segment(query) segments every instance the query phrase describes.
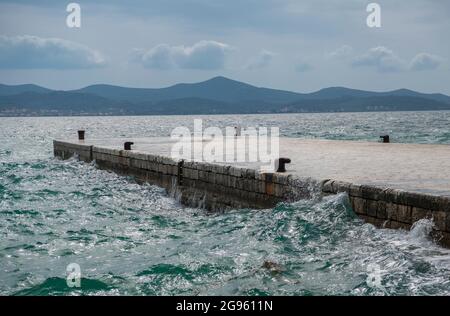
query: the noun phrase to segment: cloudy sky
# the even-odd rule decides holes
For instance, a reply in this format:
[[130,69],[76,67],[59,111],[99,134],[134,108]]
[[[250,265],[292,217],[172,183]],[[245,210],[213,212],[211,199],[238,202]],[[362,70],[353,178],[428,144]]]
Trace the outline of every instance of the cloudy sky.
[[197,82],[219,75],[261,86],[308,92],[331,86],[339,86],[380,91],[407,88],[425,92],[439,92],[450,94],[450,42],[447,35],[450,30],[450,0],[377,0],[381,7],[382,28],[368,28],[366,6],[373,1],[357,0],[120,0],[75,1],[81,5],[81,28],[68,28],[66,7],[71,1],[57,0],[23,1],[0,1],[0,82],[8,84],[33,83],[56,89],[74,89],[97,83],[104,83],[136,87],[162,87],[181,82]]

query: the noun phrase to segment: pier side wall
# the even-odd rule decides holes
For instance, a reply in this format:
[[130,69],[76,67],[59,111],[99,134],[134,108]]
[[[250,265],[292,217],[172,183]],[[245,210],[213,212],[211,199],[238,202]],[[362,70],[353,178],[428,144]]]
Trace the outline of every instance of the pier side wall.
[[[166,157],[133,151],[118,150],[86,145],[81,145],[58,141],[54,141],[54,155],[66,159],[75,156],[86,162],[95,161],[98,167],[116,172],[123,175],[133,176],[139,182],[146,182],[163,187],[173,196],[180,200],[183,204],[194,207],[201,207],[211,210],[224,210],[232,208],[270,208],[283,201],[291,201],[310,197],[312,180],[295,178],[289,175],[273,173],[267,174],[262,174],[253,169],[249,169],[180,160],[176,160]],[[321,187],[317,183],[317,188]]]
[[350,183],[330,180],[323,183],[322,191],[326,194],[335,194],[344,192],[348,194],[353,209],[356,214],[367,222],[371,223],[378,227],[409,230],[413,224],[422,219],[432,219],[435,225],[433,232],[434,237],[443,244],[450,246],[450,197],[429,195],[404,191],[400,190],[363,185],[356,185]]
[[133,151],[118,150],[59,141],[54,141],[54,155],[66,159],[75,156],[86,162],[95,161],[98,167],[133,177],[139,182],[146,182],[163,187],[183,204],[194,207],[200,207],[210,210],[218,211],[235,208],[270,208],[281,202],[309,198],[314,194],[336,194],[342,192],[347,193],[354,212],[365,221],[380,227],[396,229],[410,229],[413,224],[421,219],[433,219],[435,226],[433,234],[436,239],[446,246],[450,246],[450,198],[354,184],[331,180],[317,181],[310,179],[295,178],[291,175],[278,173],[260,173],[256,170],[198,162],[176,160],[166,157]]

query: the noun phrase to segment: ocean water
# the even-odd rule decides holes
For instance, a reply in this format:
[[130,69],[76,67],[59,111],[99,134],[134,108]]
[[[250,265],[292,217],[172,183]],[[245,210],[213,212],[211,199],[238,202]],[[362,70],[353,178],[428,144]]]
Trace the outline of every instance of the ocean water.
[[[280,204],[276,208],[264,210],[238,209],[223,213],[209,213],[204,210],[184,207],[158,187],[136,184],[133,179],[96,169],[94,163],[88,164],[73,160],[63,161],[53,158],[51,141],[55,138],[73,137],[80,128],[86,129],[89,137],[125,137],[168,136],[173,128],[179,126],[193,127],[193,116],[172,116],[168,117],[77,117],[55,118],[0,118],[0,295],[317,295],[450,295],[450,251],[435,244],[427,235],[433,224],[426,220],[418,222],[411,231],[377,229],[355,217],[345,195]],[[395,142],[450,143],[450,112],[398,112],[394,113],[364,113],[222,116],[202,116],[205,126],[279,126],[282,135],[292,137],[365,140],[377,141],[379,135],[390,134]],[[68,288],[66,267],[73,262],[81,267],[81,288]]]

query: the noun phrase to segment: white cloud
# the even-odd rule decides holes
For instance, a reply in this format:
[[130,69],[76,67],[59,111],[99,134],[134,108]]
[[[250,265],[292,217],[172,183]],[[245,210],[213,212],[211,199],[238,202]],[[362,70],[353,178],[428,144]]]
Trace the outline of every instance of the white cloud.
[[355,67],[361,67],[363,66],[374,67],[380,72],[395,72],[402,71],[407,69],[407,63],[396,55],[393,51],[383,46],[379,46],[371,49],[366,53],[362,55],[355,58],[351,64]]
[[248,63],[245,68],[249,70],[260,69],[269,66],[273,59],[276,54],[267,50],[262,50],[259,54]]
[[99,52],[81,44],[57,38],[42,38],[35,36],[24,35],[15,37],[0,36],[0,68],[5,69],[76,69],[102,67],[106,64],[105,59]]
[[412,59],[412,60],[409,67],[410,69],[416,71],[433,70],[439,67],[443,62],[443,58],[442,58],[438,56],[426,53],[421,53],[417,55]]
[[177,68],[186,69],[204,69],[202,70],[223,69],[227,55],[232,49],[229,45],[215,41],[208,41],[204,40],[197,43],[192,46],[170,46],[166,44],[161,44],[147,51],[143,50],[135,50],[133,54],[133,61],[137,62],[148,68],[165,69]]
[[444,59],[441,57],[427,53],[422,53],[418,54],[409,62],[399,57],[391,50],[383,46],[379,46],[371,49],[366,53],[355,58],[352,63],[352,66],[357,67],[365,66],[374,67],[380,72],[416,71],[433,70],[439,67],[443,63]]
[[352,56],[353,54],[353,49],[351,46],[347,45],[344,45],[342,46],[336,50],[330,53],[326,54],[326,57],[329,59],[346,59]]

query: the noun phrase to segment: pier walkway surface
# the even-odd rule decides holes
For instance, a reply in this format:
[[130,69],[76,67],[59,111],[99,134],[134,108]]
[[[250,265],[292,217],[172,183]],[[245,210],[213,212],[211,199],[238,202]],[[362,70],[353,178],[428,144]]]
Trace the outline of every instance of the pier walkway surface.
[[[126,174],[136,175],[145,181],[157,183],[169,190],[173,189],[173,181],[180,188],[186,204],[198,204],[200,200],[189,198],[201,191],[209,196],[202,200],[209,209],[227,207],[266,207],[292,198],[293,188],[297,186],[301,197],[305,189],[305,182],[292,180],[309,178],[317,181],[321,186],[321,191],[326,194],[347,192],[355,212],[364,219],[378,226],[390,228],[410,228],[413,223],[423,218],[432,218],[436,224],[436,230],[444,244],[450,245],[450,145],[408,144],[287,138],[280,138],[279,143],[280,157],[291,158],[291,163],[286,165],[286,173],[268,173],[260,172],[261,163],[245,163],[215,162],[211,164],[185,161],[182,166],[176,159],[170,159],[172,149],[177,140],[166,138],[128,138],[126,139],[95,139],[54,141],[55,155],[65,158],[77,153],[85,161],[95,160],[102,167]],[[238,142],[236,151],[248,151],[247,146],[241,147],[246,142]],[[125,141],[133,142],[131,151],[123,150]],[[156,156],[168,158],[164,159],[151,158]],[[143,161],[152,161],[147,166]]]
[[[331,179],[359,184],[373,185],[393,188],[416,192],[450,196],[450,145],[408,144],[348,141],[286,138],[280,138],[280,157],[291,158],[291,163],[286,165],[287,173],[301,177],[310,177],[317,180]],[[124,142],[128,141],[135,142],[132,146],[133,151],[163,156],[170,157],[172,146],[178,141],[167,138],[129,138],[127,139],[95,139],[83,141],[73,140],[67,141],[78,144],[91,145],[111,149],[122,150]],[[258,169],[262,163],[218,162],[219,164]]]

